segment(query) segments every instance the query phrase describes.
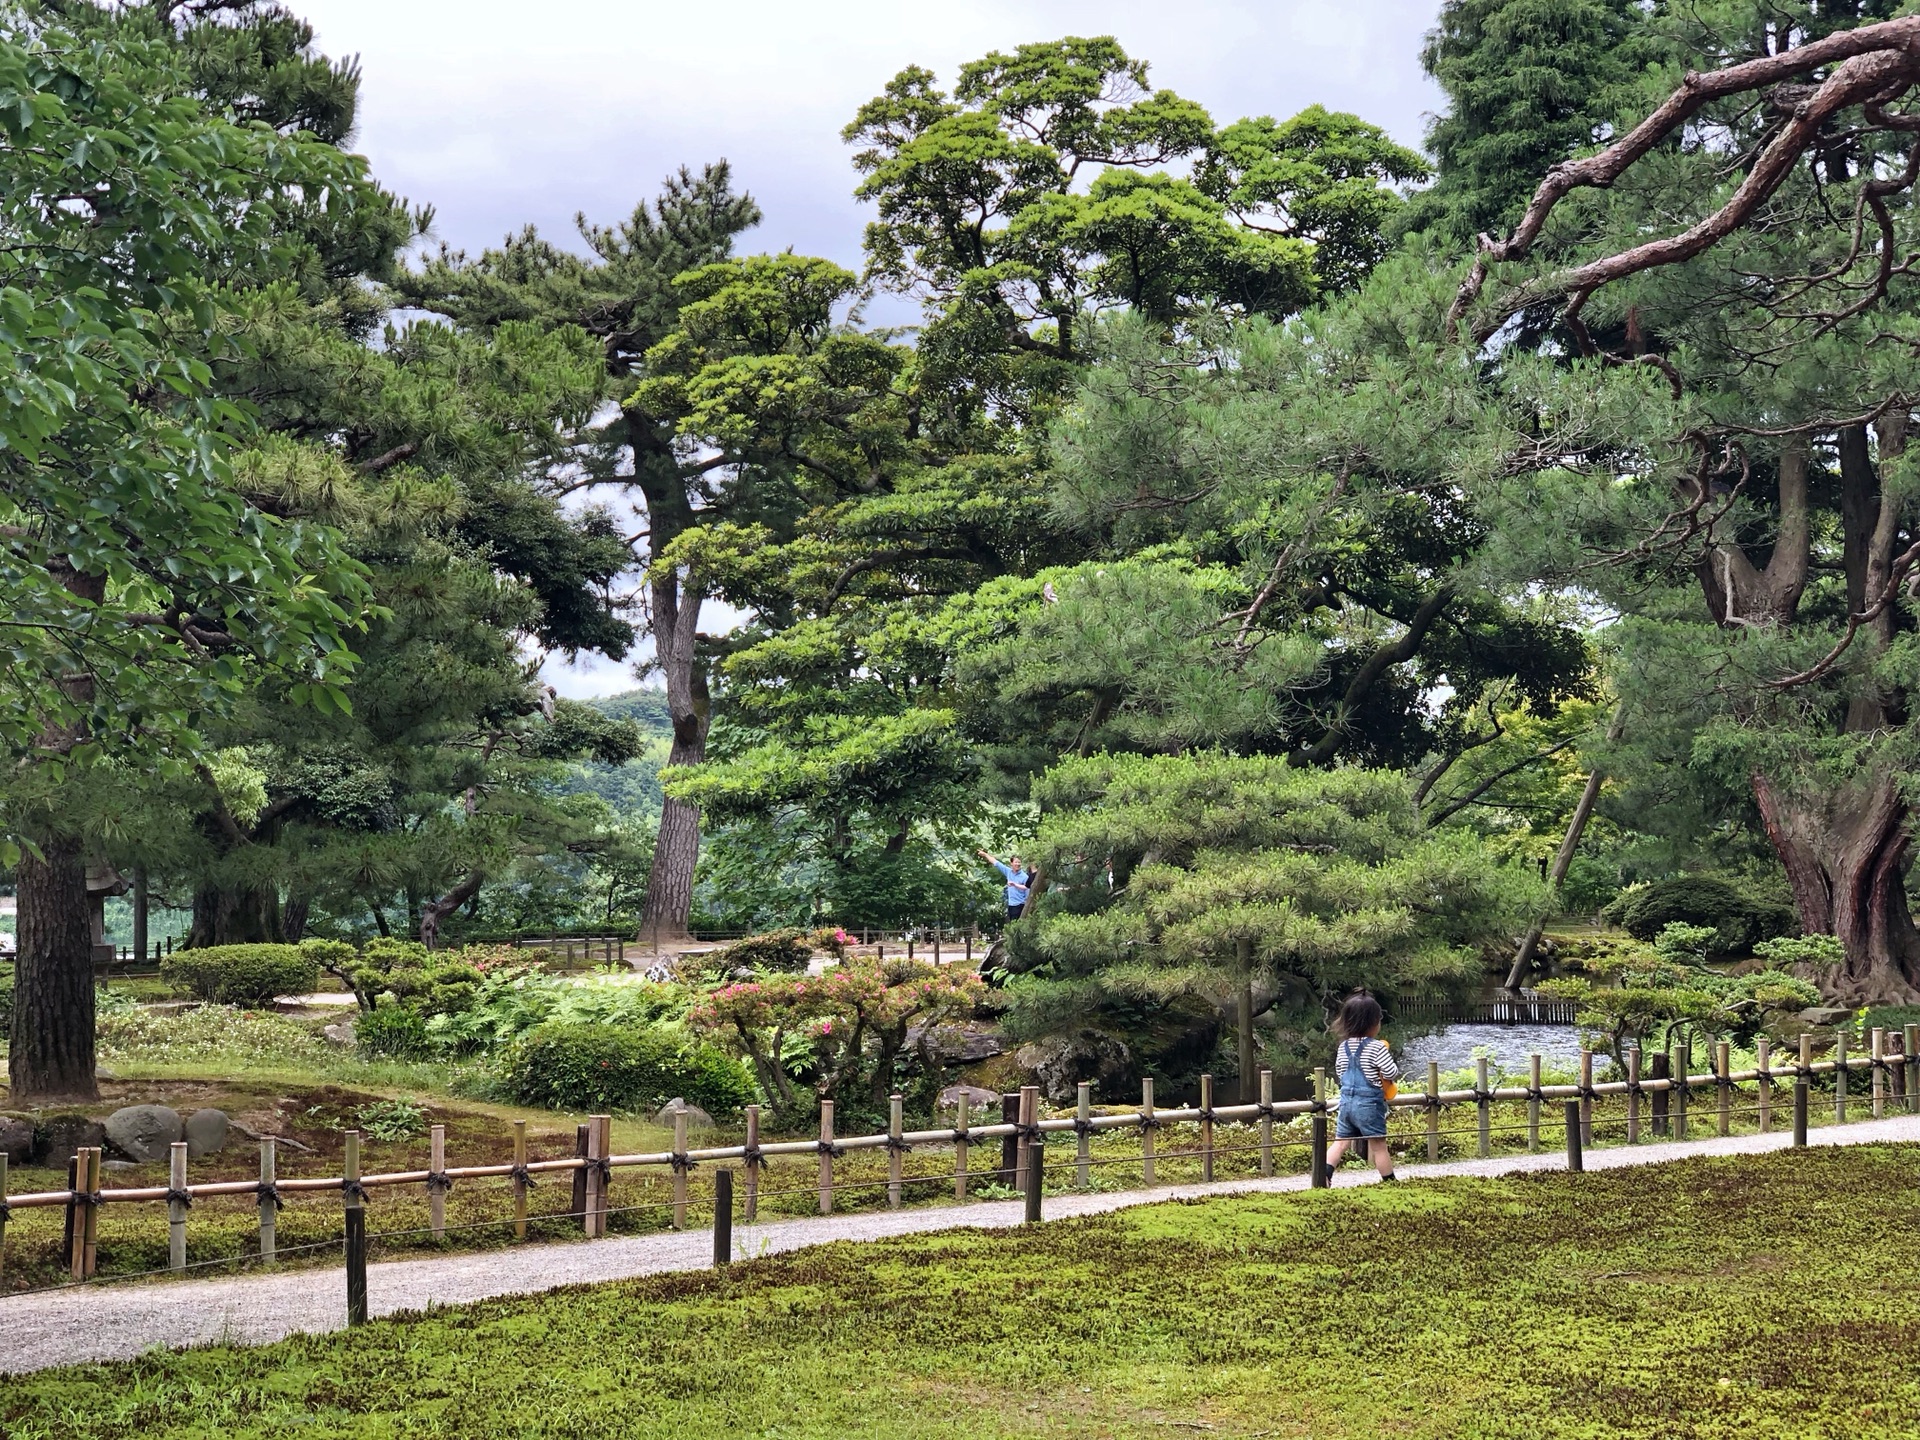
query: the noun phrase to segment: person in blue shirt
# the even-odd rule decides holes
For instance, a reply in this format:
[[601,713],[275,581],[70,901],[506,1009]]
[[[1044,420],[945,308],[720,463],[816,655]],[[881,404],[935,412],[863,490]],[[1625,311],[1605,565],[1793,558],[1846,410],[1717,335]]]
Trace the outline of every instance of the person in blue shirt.
[[982,849],[976,853],[999,871],[1005,879],[1005,893],[1008,921],[1017,920],[1023,913],[1030,894],[1032,876],[1017,853],[1004,863]]

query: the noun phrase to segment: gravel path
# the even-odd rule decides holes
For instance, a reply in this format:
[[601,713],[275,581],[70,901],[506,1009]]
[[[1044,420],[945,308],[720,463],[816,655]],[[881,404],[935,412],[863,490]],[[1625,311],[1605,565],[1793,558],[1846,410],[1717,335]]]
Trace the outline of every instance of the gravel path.
[[[226,1278],[98,1286],[0,1299],[0,1374],[74,1363],[131,1358],[151,1348],[270,1341],[298,1332],[325,1332],[345,1323],[342,1272],[328,1268]],[[711,1263],[711,1233],[705,1230],[532,1245],[475,1254],[376,1263],[369,1267],[370,1307],[376,1315],[664,1272],[702,1268]],[[963,1227],[1003,1227],[1021,1223],[1023,1204],[1018,1200],[786,1220],[736,1228],[736,1256],[750,1258],[837,1240],[865,1240]],[[1099,1213],[1167,1200],[1305,1189],[1306,1175],[1047,1197],[1048,1219]],[[1787,1147],[1791,1135],[1777,1133],[1593,1150],[1585,1158],[1590,1170],[1652,1164],[1689,1156],[1758,1153]],[[1540,1154],[1400,1167],[1408,1176],[1493,1176],[1564,1167],[1562,1154]],[[1812,1145],[1839,1145],[1920,1141],[1920,1116],[1902,1116],[1811,1132]],[[1372,1176],[1347,1171],[1341,1185],[1372,1183]]]

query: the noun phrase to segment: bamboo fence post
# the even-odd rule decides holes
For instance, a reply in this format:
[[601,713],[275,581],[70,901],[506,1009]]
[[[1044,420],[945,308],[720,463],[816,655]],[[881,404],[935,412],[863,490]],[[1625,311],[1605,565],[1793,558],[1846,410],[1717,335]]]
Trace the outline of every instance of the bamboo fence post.
[[1730,1126],[1734,1120],[1734,1058],[1730,1044],[1721,1041],[1713,1047],[1713,1085],[1720,1101],[1720,1135],[1731,1135]]
[[5,1246],[8,1212],[5,1199],[7,1192],[9,1157],[6,1152],[0,1150],[0,1276],[4,1273]]
[[1077,1084],[1076,1103],[1076,1187],[1084,1191],[1090,1186],[1090,1150],[1091,1082],[1082,1081]]
[[1328,1118],[1324,1109],[1316,1109],[1311,1114],[1310,1188],[1327,1188],[1331,1186],[1331,1173],[1327,1163],[1328,1149]]
[[1270,1067],[1262,1067],[1259,1076],[1259,1103],[1262,1110],[1258,1124],[1259,1140],[1259,1173],[1264,1177],[1273,1175],[1273,1123],[1271,1109],[1273,1101],[1273,1073]]
[[1023,1221],[1031,1224],[1040,1222],[1044,1179],[1044,1152],[1043,1139],[1036,1129],[1039,1117],[1039,1091],[1037,1086],[1027,1086],[1022,1089],[1021,1123],[1023,1130],[1022,1194],[1024,1202]]
[[587,1238],[600,1238],[606,1235],[608,1178],[605,1168],[610,1134],[610,1116],[595,1115],[589,1117],[588,1140]]
[[1569,1098],[1565,1106],[1565,1142],[1567,1158],[1568,1172],[1579,1173],[1584,1170],[1581,1101]]
[[514,1230],[516,1240],[523,1241],[527,1238],[528,1194],[529,1176],[525,1168],[528,1162],[527,1129],[525,1120],[512,1121],[513,1137],[513,1196]]
[[1770,1042],[1766,1036],[1759,1036],[1756,1041],[1757,1099],[1757,1120],[1759,1133],[1770,1133],[1772,1094],[1771,1053]]
[[1639,1046],[1636,1042],[1626,1051],[1627,1069],[1627,1143],[1631,1145],[1641,1143],[1641,1105],[1640,1101],[1641,1055]]
[[732,1256],[733,1202],[733,1170],[723,1167],[715,1171],[715,1189],[713,1238],[715,1267],[723,1267],[730,1264]]
[[1904,1042],[1903,1051],[1906,1076],[1906,1107],[1909,1113],[1920,1113],[1920,1025],[1909,1024],[1904,1027],[1903,1038]]
[[888,1205],[890,1209],[900,1209],[903,1196],[903,1096],[896,1092],[890,1098],[888,1137]]
[[1805,1147],[1807,1143],[1809,1103],[1809,1084],[1803,1073],[1796,1078],[1794,1088],[1793,1111],[1793,1146]]
[[364,1324],[368,1318],[366,1259],[365,1193],[360,1184],[361,1170],[361,1136],[359,1130],[348,1130],[344,1135],[343,1176],[342,1187],[344,1199],[347,1319],[350,1326]]
[[757,1220],[757,1203],[761,1162],[759,1154],[760,1136],[760,1105],[753,1104],[746,1107],[745,1164],[745,1192],[743,1214],[745,1223],[752,1224]]
[[1425,1094],[1426,1101],[1425,1110],[1426,1153],[1429,1163],[1438,1162],[1440,1155],[1439,1115],[1438,1093],[1439,1087],[1437,1061],[1428,1061]]
[[969,1125],[969,1098],[963,1090],[959,1098],[956,1129],[955,1148],[954,1198],[957,1203],[965,1203],[967,1197],[968,1179],[969,1143],[967,1136]]
[[187,1145],[183,1140],[171,1143],[169,1161],[168,1232],[169,1268],[175,1271],[184,1271],[186,1264],[186,1229],[189,1200],[187,1193]]
[[1847,1031],[1843,1028],[1836,1031],[1835,1048],[1835,1095],[1834,1118],[1836,1124],[1845,1124],[1848,1097],[1849,1079],[1847,1064]]
[[97,1275],[97,1248],[100,1204],[97,1199],[102,1183],[103,1150],[99,1147],[89,1147],[86,1168],[88,1201],[83,1216],[83,1254],[84,1278],[91,1279]]
[[1489,1063],[1486,1056],[1476,1057],[1475,1068],[1475,1082],[1477,1125],[1477,1154],[1481,1159],[1490,1156],[1490,1106]]
[[447,1186],[444,1175],[446,1166],[445,1145],[445,1125],[435,1124],[430,1131],[430,1151],[428,1187],[429,1198],[430,1226],[433,1239],[437,1242],[445,1239],[446,1213],[445,1197]]
[[1885,1032],[1883,1027],[1873,1027],[1870,1032],[1870,1101],[1872,1118],[1881,1119],[1884,1113],[1884,1097],[1883,1070],[1885,1059]]
[[71,1278],[76,1281],[81,1279],[81,1250],[82,1228],[80,1222],[81,1151],[77,1150],[69,1159],[67,1170],[67,1198],[64,1209],[63,1257],[70,1270]]
[[1541,1102],[1542,1057],[1537,1051],[1529,1054],[1529,1095],[1527,1109],[1527,1144],[1529,1153],[1535,1153],[1539,1150],[1540,1138],[1539,1133]]
[[1214,1127],[1212,1115],[1213,1103],[1213,1076],[1204,1072],[1200,1078],[1200,1103],[1201,1117],[1199,1126],[1200,1138],[1202,1182],[1211,1182],[1214,1178]]
[[1155,1164],[1153,1079],[1149,1076],[1142,1079],[1141,1132],[1143,1155],[1142,1183],[1150,1186],[1155,1183]]
[[1806,1082],[1810,1092],[1810,1086],[1812,1055],[1812,1040],[1809,1034],[1803,1032],[1799,1038],[1798,1078]]
[[834,1103],[830,1100],[821,1100],[820,1108],[818,1205],[820,1214],[832,1214],[833,1200]]
[[1675,1110],[1674,1125],[1677,1139],[1684,1141],[1688,1139],[1688,1116],[1691,1084],[1690,1063],[1690,1043],[1682,1038],[1677,1044],[1675,1052],[1674,1083]]
[[1652,1079],[1655,1084],[1651,1097],[1651,1113],[1653,1134],[1657,1138],[1666,1137],[1670,1131],[1671,1089],[1671,1067],[1669,1053],[1664,1048],[1652,1056]]
[[680,1232],[686,1228],[690,1164],[687,1159],[688,1141],[688,1114],[684,1107],[674,1111],[672,1173],[672,1229]]
[[275,1258],[277,1243],[277,1148],[275,1140],[271,1137],[260,1140],[260,1154],[258,1200],[259,1253],[262,1260],[270,1262]]
[[1593,1054],[1590,1048],[1583,1044],[1580,1053],[1579,1081],[1581,1093],[1579,1097],[1580,1128],[1582,1145],[1590,1147],[1592,1143],[1593,1087]]
[[577,1124],[575,1139],[575,1158],[582,1163],[571,1172],[571,1197],[570,1216],[579,1226],[584,1235],[587,1229],[588,1172],[585,1163],[589,1153],[589,1125]]
[[[1020,1139],[1017,1128],[1002,1138],[999,1172],[994,1179],[996,1183],[1011,1189],[1017,1187],[1020,1158]],[[1008,1092],[1001,1095],[1001,1124],[1018,1127],[1021,1097],[1019,1092]]]

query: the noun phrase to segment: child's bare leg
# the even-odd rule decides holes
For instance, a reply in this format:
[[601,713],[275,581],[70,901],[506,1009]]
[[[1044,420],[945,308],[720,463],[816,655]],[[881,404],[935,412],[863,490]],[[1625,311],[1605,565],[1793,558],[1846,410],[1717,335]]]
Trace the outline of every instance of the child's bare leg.
[[1384,1178],[1392,1175],[1394,1170],[1391,1152],[1386,1137],[1376,1137],[1369,1140],[1369,1150],[1376,1169],[1380,1176]]
[[1337,1169],[1342,1162],[1351,1142],[1346,1139],[1338,1139],[1328,1148],[1326,1163],[1329,1172]]

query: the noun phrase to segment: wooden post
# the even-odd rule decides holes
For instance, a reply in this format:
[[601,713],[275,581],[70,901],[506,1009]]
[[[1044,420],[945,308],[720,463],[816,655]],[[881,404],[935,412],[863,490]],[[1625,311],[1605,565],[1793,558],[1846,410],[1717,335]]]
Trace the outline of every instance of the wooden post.
[[[1666,1088],[1653,1089],[1651,1103],[1653,1132],[1656,1138],[1665,1138],[1670,1132],[1671,1090]],[[1671,1076],[1670,1057],[1664,1049],[1652,1056],[1652,1077],[1653,1082],[1670,1081]]]
[[1142,1117],[1141,1131],[1143,1152],[1143,1184],[1150,1185],[1155,1184],[1155,1159],[1153,1079],[1145,1076],[1142,1082],[1142,1100],[1140,1112]]
[[1641,1077],[1641,1052],[1637,1042],[1627,1050],[1628,1089],[1627,1096],[1628,1113],[1627,1118],[1627,1144],[1638,1144],[1641,1139],[1641,1110],[1639,1085]]
[[1483,1159],[1490,1155],[1490,1126],[1489,1063],[1487,1057],[1479,1056],[1475,1064],[1475,1079],[1477,1122],[1477,1155]]
[[1848,1035],[1845,1028],[1836,1031],[1835,1048],[1835,1094],[1834,1117],[1836,1124],[1845,1124],[1848,1097],[1849,1081],[1847,1066],[1847,1045]]
[[1584,1044],[1581,1049],[1579,1070],[1581,1093],[1579,1100],[1581,1143],[1589,1148],[1592,1144],[1593,1082],[1593,1052]]
[[1794,1092],[1793,1119],[1793,1146],[1802,1147],[1807,1145],[1809,1086],[1805,1076],[1796,1078]]
[[[1023,1196],[1024,1200],[1023,1223],[1034,1224],[1041,1220],[1044,1179],[1044,1147],[1041,1135],[1031,1134],[1023,1138]],[[1038,1123],[1039,1093],[1037,1086],[1029,1086],[1022,1089],[1021,1125],[1030,1129]]]
[[1730,1128],[1734,1122],[1734,1092],[1732,1046],[1723,1040],[1713,1046],[1713,1086],[1720,1102],[1720,1135],[1730,1135]]
[[68,1199],[65,1204],[63,1244],[63,1259],[69,1268],[72,1281],[83,1279],[81,1272],[81,1253],[82,1231],[79,1216],[81,1205],[79,1195],[81,1183],[80,1152],[76,1150],[75,1154],[69,1158],[67,1178]]
[[1583,1153],[1583,1126],[1587,1119],[1582,1113],[1581,1100],[1569,1099],[1565,1106],[1565,1121],[1567,1165],[1568,1172],[1579,1173],[1584,1170]]
[[9,1157],[4,1151],[0,1151],[0,1275],[4,1274],[4,1269],[7,1214],[5,1199],[7,1192]]
[[446,1187],[442,1178],[446,1167],[445,1146],[445,1125],[437,1124],[430,1128],[430,1152],[428,1190],[430,1227],[435,1242],[444,1241],[446,1221]]
[[1273,1175],[1273,1121],[1270,1107],[1273,1101],[1273,1073],[1270,1067],[1262,1067],[1259,1073],[1259,1100],[1262,1110],[1258,1124],[1259,1140],[1259,1172],[1264,1178]]
[[757,1219],[757,1203],[761,1162],[757,1154],[760,1142],[760,1105],[753,1104],[746,1107],[746,1128],[745,1145],[747,1149],[744,1218],[746,1223],[753,1224]]
[[[1018,1168],[1020,1161],[1019,1136],[1015,1133],[1003,1137],[999,1171],[994,1182],[1011,1190],[1018,1187]],[[1002,1125],[1018,1125],[1021,1100],[1020,1092],[1004,1092],[1001,1097],[1000,1116]]]
[[897,1092],[890,1096],[888,1166],[888,1204],[891,1209],[901,1208],[903,1196],[903,1151],[901,1147],[903,1131],[903,1096]]
[[1088,1126],[1091,1119],[1091,1082],[1083,1081],[1078,1083],[1076,1101],[1077,1132],[1076,1137],[1076,1187],[1084,1191],[1090,1186],[1090,1133]]
[[970,966],[973,960],[973,932],[970,928],[965,939],[965,960]]
[[964,1203],[967,1198],[969,1154],[970,1145],[967,1136],[969,1125],[969,1098],[963,1089],[959,1097],[956,1129],[955,1152],[954,1198],[957,1203]]
[[260,1140],[259,1188],[257,1204],[258,1217],[259,1253],[263,1261],[274,1261],[277,1245],[277,1213],[279,1208],[275,1188],[277,1181],[277,1146],[275,1140],[270,1137]]
[[1904,1045],[1903,1050],[1906,1078],[1906,1107],[1909,1113],[1920,1113],[1920,1025],[1910,1024],[1905,1026],[1903,1035]]
[[1885,1059],[1885,1032],[1883,1027],[1873,1027],[1870,1032],[1870,1056],[1872,1063],[1870,1078],[1871,1115],[1875,1119],[1882,1119],[1884,1112],[1884,1097],[1883,1070]]
[[832,1213],[833,1199],[833,1155],[834,1131],[833,1100],[821,1100],[820,1105],[819,1159],[818,1201],[820,1214],[825,1215]]
[[368,1318],[367,1268],[367,1244],[364,1196],[359,1187],[361,1172],[361,1136],[359,1130],[348,1130],[344,1136],[343,1187],[344,1194],[347,1322],[351,1326],[365,1324]]
[[1691,1083],[1691,1071],[1690,1042],[1682,1039],[1676,1047],[1676,1061],[1674,1069],[1675,1101],[1674,1126],[1677,1139],[1684,1141],[1688,1139],[1688,1117]]
[[1438,1106],[1439,1074],[1437,1062],[1428,1061],[1425,1093],[1427,1102],[1425,1109],[1426,1153],[1429,1163],[1437,1162],[1440,1157],[1439,1110]]
[[1203,1073],[1200,1079],[1200,1109],[1202,1113],[1200,1123],[1201,1175],[1202,1182],[1211,1182],[1214,1178],[1214,1127],[1211,1113],[1213,1106],[1213,1082],[1211,1074]]
[[725,1267],[731,1261],[733,1217],[733,1171],[729,1168],[720,1168],[715,1173],[715,1212],[713,1237],[715,1267]]
[[1756,1038],[1757,1102],[1757,1120],[1759,1133],[1770,1133],[1772,1086],[1770,1042],[1765,1035]]
[[941,933],[937,926],[934,931],[933,948],[933,963],[937,966],[941,964]]
[[607,1233],[608,1178],[603,1165],[609,1152],[611,1117],[607,1115],[589,1116],[588,1132],[590,1169],[587,1193],[587,1238],[601,1238]]
[[527,1237],[528,1201],[528,1177],[525,1170],[528,1160],[526,1123],[523,1119],[512,1122],[513,1136],[513,1164],[518,1172],[513,1177],[514,1232],[516,1240],[524,1241]]
[[1539,1131],[1541,1105],[1540,1088],[1541,1084],[1542,1058],[1538,1051],[1529,1054],[1529,1094],[1527,1110],[1527,1143],[1529,1153],[1537,1153],[1540,1144]]
[[688,1112],[684,1108],[674,1111],[673,1137],[672,1186],[672,1229],[680,1231],[686,1228],[690,1166],[687,1160],[688,1140]]
[[[570,1216],[585,1234],[587,1227],[588,1172],[584,1164],[571,1172],[572,1182]],[[589,1125],[579,1123],[576,1127],[576,1159],[585,1161],[589,1154]]]
[[170,1145],[168,1219],[169,1268],[175,1271],[184,1271],[186,1264],[186,1230],[189,1202],[186,1197],[187,1173],[187,1143],[178,1140]]
[[1328,1168],[1328,1126],[1326,1113],[1320,1109],[1311,1114],[1310,1188],[1328,1188],[1331,1183],[1331,1175]]
[[[100,1205],[90,1198],[82,1216],[84,1244],[82,1248],[84,1273],[82,1278],[91,1279],[97,1275],[97,1251]],[[86,1176],[86,1189],[89,1197],[98,1196],[102,1185],[103,1150],[98,1147],[90,1147],[86,1153],[86,1161],[82,1168]]]
[[908,930],[906,938],[906,957],[910,962],[915,958],[914,954],[915,938],[912,930]]

